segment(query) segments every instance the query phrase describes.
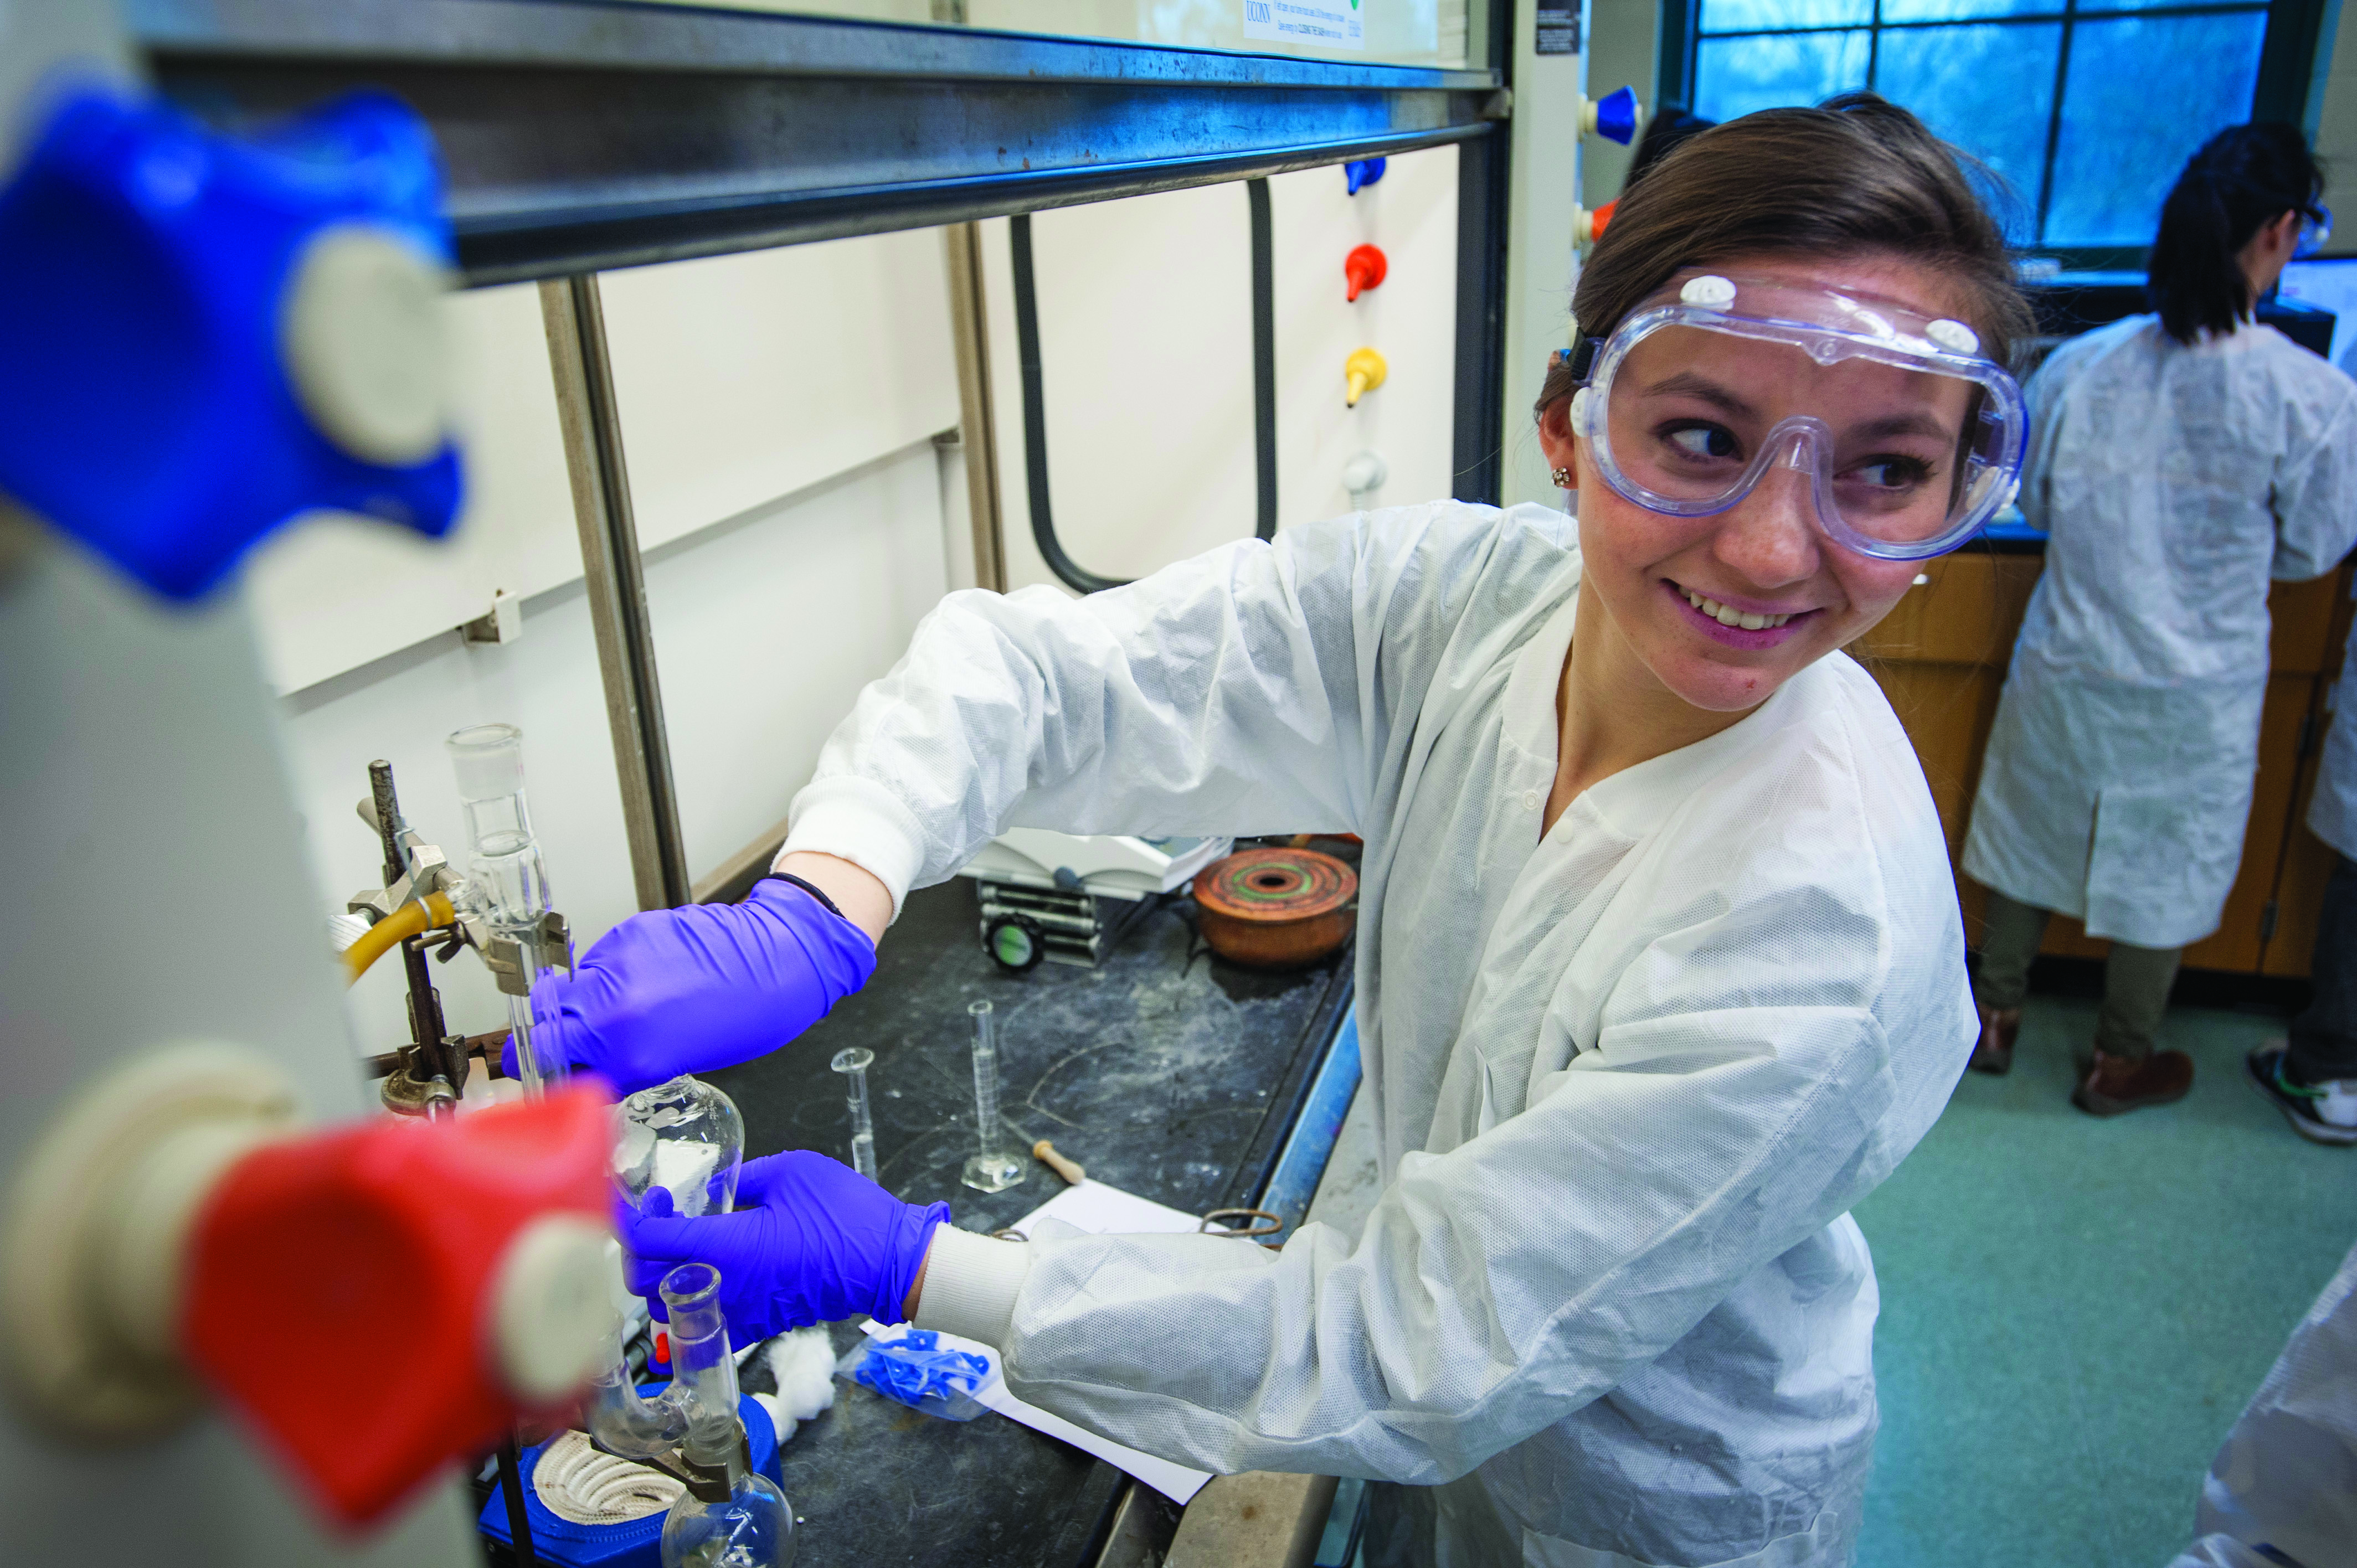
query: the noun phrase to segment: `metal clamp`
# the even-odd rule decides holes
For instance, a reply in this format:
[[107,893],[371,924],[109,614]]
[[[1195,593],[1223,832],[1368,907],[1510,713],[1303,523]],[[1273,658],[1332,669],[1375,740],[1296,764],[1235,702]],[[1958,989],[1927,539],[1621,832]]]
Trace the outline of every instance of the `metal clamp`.
[[572,971],[571,942],[567,922],[560,911],[545,911],[527,934],[495,931],[482,917],[469,915],[460,922],[470,944],[476,947],[503,994],[529,996],[533,977],[543,970],[558,968]]
[[688,1456],[683,1448],[675,1447],[652,1456],[620,1454],[600,1442],[594,1432],[585,1433],[594,1449],[652,1469],[681,1482],[696,1499],[708,1505],[725,1502],[731,1497],[737,1480],[752,1469],[748,1438],[740,1418],[736,1423],[736,1444],[727,1462],[718,1466],[705,1466]]
[[[1210,1210],[1203,1215],[1199,1229],[1202,1232],[1245,1240],[1258,1240],[1276,1234],[1284,1229],[1286,1222],[1282,1216],[1265,1209],[1251,1208],[1231,1208]],[[1240,1226],[1232,1222],[1238,1220],[1246,1221]]]

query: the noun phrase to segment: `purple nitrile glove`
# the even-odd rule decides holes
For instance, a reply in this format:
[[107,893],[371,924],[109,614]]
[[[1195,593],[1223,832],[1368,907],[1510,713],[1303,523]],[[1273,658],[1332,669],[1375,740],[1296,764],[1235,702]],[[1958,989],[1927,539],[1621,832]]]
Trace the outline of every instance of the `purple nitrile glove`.
[[949,1205],[910,1206],[834,1159],[811,1151],[791,1151],[746,1162],[741,1170],[736,1210],[726,1215],[673,1218],[668,1190],[650,1188],[641,1211],[616,1203],[617,1228],[626,1251],[625,1282],[662,1317],[657,1284],[671,1269],[690,1261],[712,1265],[721,1274],[720,1300],[735,1345],[748,1345],[790,1328],[865,1314],[888,1325],[903,1321],[905,1301],[923,1262],[934,1228],[949,1220]]
[[[773,876],[758,883],[744,902],[643,912],[620,922],[596,942],[572,975],[544,974],[532,990],[537,1050],[604,1077],[620,1094],[759,1057],[798,1036],[873,975],[876,950],[866,933],[800,886]],[[503,1056],[503,1071],[518,1076],[512,1036]]]

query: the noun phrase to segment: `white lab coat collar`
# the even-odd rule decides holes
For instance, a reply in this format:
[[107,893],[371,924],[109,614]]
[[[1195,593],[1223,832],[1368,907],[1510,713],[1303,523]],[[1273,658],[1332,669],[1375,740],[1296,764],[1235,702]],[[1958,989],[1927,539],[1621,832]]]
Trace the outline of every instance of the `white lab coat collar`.
[[[1653,830],[1698,786],[1764,741],[1781,721],[1777,714],[1789,706],[1787,693],[1796,682],[1820,675],[1814,665],[1800,671],[1738,722],[1717,734],[1620,771],[1583,791],[1565,812],[1585,811],[1612,834],[1633,842]],[[1563,665],[1571,646],[1578,599],[1576,581],[1572,591],[1517,655],[1504,700],[1503,726],[1507,742],[1542,768],[1551,780],[1559,760],[1560,735],[1555,705]]]

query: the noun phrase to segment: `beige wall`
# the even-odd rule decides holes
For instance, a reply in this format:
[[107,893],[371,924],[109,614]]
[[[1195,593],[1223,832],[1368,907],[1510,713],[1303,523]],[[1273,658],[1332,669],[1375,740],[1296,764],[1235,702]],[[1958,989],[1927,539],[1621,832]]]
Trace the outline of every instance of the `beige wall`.
[[[1587,66],[1589,95],[1600,99],[1623,85],[1634,86],[1648,121],[1658,106],[1656,54],[1660,0],[1590,0],[1591,39]],[[1617,198],[1634,154],[1634,146],[1624,147],[1593,136],[1583,141],[1583,202],[1593,208]]]
[[[690,874],[702,875],[776,822],[861,686],[888,670],[943,591],[973,580],[961,453],[931,439],[958,422],[942,243],[937,231],[913,231],[608,274],[602,284]],[[459,852],[459,807],[442,737],[464,725],[499,719],[523,725],[534,817],[559,902],[584,948],[634,908],[634,888],[536,289],[523,285],[455,295],[448,313],[470,489],[459,529],[437,543],[360,520],[320,519],[272,542],[249,574],[264,661],[281,697],[282,734],[324,918],[377,874],[379,851],[352,811],[376,757],[394,763],[405,811],[432,839]],[[1058,521],[1073,553],[1101,573],[1137,575],[1253,531],[1254,517],[1248,203],[1240,184],[1045,212],[1036,221]],[[1342,465],[1369,447],[1391,467],[1377,504],[1429,500],[1451,490],[1457,151],[1444,147],[1395,158],[1385,180],[1351,199],[1340,168],[1304,170],[1274,180],[1281,521],[1288,526],[1347,510]],[[1029,540],[1005,220],[991,222],[985,248],[1010,571],[1017,585],[1048,579]],[[388,1049],[403,1034],[401,973],[388,963],[349,993],[349,1017],[366,1049]],[[480,1032],[505,1015],[479,964],[436,971],[453,1026]],[[487,609],[496,589],[523,598],[523,638],[510,645],[467,644],[454,628]],[[1342,358],[1363,342],[1388,356],[1391,380],[1353,410],[1342,406]],[[1362,240],[1388,252],[1391,277],[1355,304],[1344,300],[1342,255]]]
[[2309,110],[2309,126],[2316,150],[2327,166],[2326,203],[2338,213],[2348,209],[2352,218],[2340,225],[2329,252],[2337,255],[2357,255],[2357,27],[2338,27],[2341,8],[2337,1],[2328,10]]
[[[1248,203],[1243,186],[1231,183],[1044,211],[1032,218],[1053,522],[1060,543],[1081,566],[1105,576],[1132,577],[1253,533],[1256,522]],[[1390,471],[1372,505],[1408,505],[1452,494],[1457,149],[1442,146],[1391,158],[1385,178],[1351,198],[1340,167],[1317,167],[1271,179],[1280,528],[1316,521],[1351,510],[1342,467],[1361,449],[1378,453]],[[1008,586],[1054,583],[1031,535],[1007,220],[982,225]],[[1343,360],[1362,344],[1386,357],[1389,380],[1353,407],[1344,405]],[[1361,242],[1384,250],[1390,272],[1381,286],[1348,302],[1342,258]]]

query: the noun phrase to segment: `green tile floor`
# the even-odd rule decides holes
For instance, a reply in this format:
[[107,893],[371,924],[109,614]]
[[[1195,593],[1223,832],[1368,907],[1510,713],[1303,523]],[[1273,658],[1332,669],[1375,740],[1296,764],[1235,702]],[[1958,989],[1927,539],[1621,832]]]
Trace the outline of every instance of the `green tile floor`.
[[2161,1567],[2190,1538],[2200,1484],[2218,1443],[2357,1234],[2357,1152],[2302,1143],[2241,1077],[2244,1052],[2284,1026],[2273,1017],[2179,1008],[2163,1025],[2163,1042],[2194,1057],[2198,1080],[2182,1103],[2099,1122],[2068,1104],[2072,1056],[2093,1034],[2093,1001],[2033,997],[2012,1074],[2000,1079],[1967,1073],[1943,1116],[1901,1168],[1856,1212],[1873,1251],[1883,1300],[1875,1351],[1883,1418],[1858,1568]]

